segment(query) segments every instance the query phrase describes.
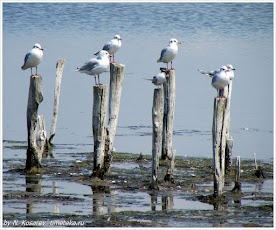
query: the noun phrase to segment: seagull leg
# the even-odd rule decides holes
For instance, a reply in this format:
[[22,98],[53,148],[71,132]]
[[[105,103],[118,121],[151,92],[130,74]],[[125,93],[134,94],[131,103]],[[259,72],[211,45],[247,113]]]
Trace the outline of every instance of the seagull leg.
[[37,65],[36,67],[36,76],[37,74]]
[[173,69],[172,64],[172,60],[171,63],[171,69]]
[[115,54],[113,54],[113,64],[115,62],[114,59]]
[[33,76],[32,71],[32,67],[31,70],[31,76]]
[[95,78],[95,85],[97,85],[96,78],[96,76],[94,76]]
[[98,85],[100,85],[100,79],[98,74]]

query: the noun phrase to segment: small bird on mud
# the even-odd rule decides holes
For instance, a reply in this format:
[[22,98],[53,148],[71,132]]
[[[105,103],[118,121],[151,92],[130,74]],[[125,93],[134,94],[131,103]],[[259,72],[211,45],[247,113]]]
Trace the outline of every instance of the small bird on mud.
[[[112,56],[113,57],[113,61],[111,62],[114,62],[114,58],[115,53],[119,50],[122,44],[122,40],[120,36],[121,35],[115,35],[113,39],[105,44],[102,49],[103,50],[107,50],[105,51],[109,52],[110,56]],[[99,52],[98,52],[96,53],[94,54],[97,55],[98,55]],[[110,63],[111,61],[111,57],[110,58]]]
[[37,67],[40,62],[41,62],[43,55],[43,49],[42,49],[40,44],[36,43],[30,51],[26,54],[24,59],[24,63],[21,68],[23,70],[27,70],[25,69],[31,68],[31,76],[33,76],[32,72],[32,68],[36,67],[36,76],[37,74]]
[[[97,57],[91,59],[82,66],[77,68],[76,72],[77,71],[81,73],[85,73],[89,75],[93,75],[95,78],[95,84],[97,85],[99,85],[100,84],[100,80],[99,75],[104,72],[107,71],[110,63],[109,60],[109,54],[107,51],[103,50],[101,50],[100,52],[99,50]],[[98,84],[97,84],[96,77],[97,75],[98,77]]]
[[168,69],[168,63],[171,62],[171,69],[173,69],[172,66],[172,61],[176,56],[178,52],[178,44],[181,44],[177,39],[173,38],[171,38],[169,42],[169,44],[166,48],[162,49],[160,57],[157,61],[158,62],[162,62],[167,64],[167,71]]

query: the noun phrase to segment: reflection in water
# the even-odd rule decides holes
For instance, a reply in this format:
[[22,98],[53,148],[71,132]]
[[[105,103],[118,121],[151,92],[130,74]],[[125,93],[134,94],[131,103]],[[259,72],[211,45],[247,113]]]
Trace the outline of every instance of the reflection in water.
[[[53,181],[52,184],[53,191],[53,195],[57,195],[59,194],[57,182],[55,181]],[[59,208],[59,204],[56,202],[54,203],[53,212],[55,214],[59,214],[60,212]]]
[[[35,176],[31,175],[33,176],[26,175],[26,190],[27,194],[31,196],[34,195],[38,195],[42,193],[43,191],[41,184],[41,175]],[[35,213],[35,209],[33,201],[31,198],[27,200],[26,207],[26,214],[31,214]],[[28,194],[29,193],[31,194]]]
[[[161,206],[162,210],[170,210],[174,208],[173,195],[172,193],[168,193],[170,194],[165,194],[161,196]],[[152,191],[154,192],[150,193],[151,199],[151,211],[155,211],[157,210],[158,202],[158,193],[156,191]]]
[[93,194],[93,213],[97,215],[101,215],[107,213],[111,213],[116,211],[114,201],[113,203],[113,198],[114,196],[110,188],[110,186],[97,186],[93,185],[91,187]]
[[[31,175],[33,176],[26,175],[26,192],[29,197],[29,199],[27,199],[26,208],[26,214],[32,214],[37,213],[35,210],[35,203],[37,203],[38,208],[41,204],[36,201],[38,200],[34,198],[38,197],[38,198],[43,195],[44,191],[42,183],[42,176],[40,175]],[[59,193],[58,189],[58,185],[56,181],[53,181],[52,184],[52,191],[53,195],[58,195]],[[53,207],[53,212],[54,214],[58,214],[60,213],[59,208],[59,204],[58,202],[54,202]]]
[[162,196],[162,210],[169,210],[173,209],[174,205],[173,198],[172,194],[171,194],[167,196]]

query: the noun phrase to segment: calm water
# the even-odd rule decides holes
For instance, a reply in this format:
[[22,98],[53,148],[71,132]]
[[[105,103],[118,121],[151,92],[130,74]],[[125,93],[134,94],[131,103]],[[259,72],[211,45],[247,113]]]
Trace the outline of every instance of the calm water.
[[[19,4],[3,3],[3,101],[3,122],[4,158],[14,153],[4,149],[10,141],[19,141],[26,145],[27,136],[26,123],[26,111],[30,70],[21,71],[25,53],[31,49],[34,43],[39,42],[44,49],[44,60],[39,66],[39,73],[43,75],[44,100],[40,107],[40,114],[44,114],[48,131],[51,123],[55,77],[55,65],[58,58],[64,57],[66,61],[63,77],[58,122],[54,143],[57,144],[55,152],[92,152],[92,87],[95,80],[87,75],[72,71],[88,59],[116,34],[120,34],[123,40],[122,49],[114,56],[117,61],[126,65],[126,72],[122,96],[119,121],[115,145],[116,151],[151,154],[151,113],[153,86],[140,78],[153,76],[164,64],[156,63],[162,48],[167,46],[169,39],[173,37],[182,42],[174,64],[176,71],[176,101],[173,145],[179,155],[212,157],[211,135],[213,102],[216,92],[210,84],[210,79],[198,73],[197,68],[212,70],[230,62],[237,69],[233,85],[231,112],[231,133],[234,139],[234,156],[239,155],[243,158],[251,158],[254,151],[257,155],[258,159],[273,159],[273,5],[269,3],[137,3],[27,3]],[[20,158],[25,160],[25,149],[13,151]],[[108,83],[109,73],[101,74],[102,83]]]

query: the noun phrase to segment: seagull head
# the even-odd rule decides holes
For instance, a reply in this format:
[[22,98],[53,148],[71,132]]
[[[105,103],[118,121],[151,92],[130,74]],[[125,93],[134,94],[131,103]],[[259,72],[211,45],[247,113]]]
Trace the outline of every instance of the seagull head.
[[121,40],[122,40],[120,36],[121,35],[116,35],[115,34],[114,39]]
[[226,66],[222,66],[220,69],[220,71],[224,71],[225,72],[229,71],[227,67]]
[[43,50],[43,48],[41,48],[41,45],[37,43],[35,43],[33,47],[33,48],[41,50]]
[[169,42],[169,44],[176,44],[177,45],[182,43],[180,42],[176,39],[175,38],[171,38]]
[[229,71],[234,70],[236,69],[230,64],[227,64],[226,67],[227,67]]
[[105,57],[109,57],[110,55],[107,51],[103,50],[99,51],[99,52],[97,56],[99,58],[100,57],[101,58]]

